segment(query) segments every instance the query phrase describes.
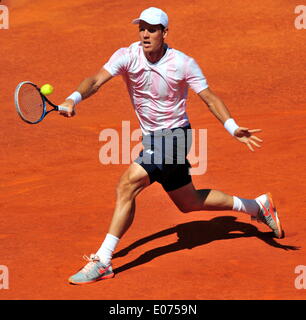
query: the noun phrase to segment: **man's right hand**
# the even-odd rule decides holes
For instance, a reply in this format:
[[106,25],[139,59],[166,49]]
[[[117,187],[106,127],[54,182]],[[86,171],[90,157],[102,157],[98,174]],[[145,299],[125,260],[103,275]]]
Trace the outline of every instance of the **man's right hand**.
[[59,105],[62,106],[66,108],[68,108],[69,111],[59,110],[59,114],[66,117],[71,117],[75,116],[76,112],[75,113],[75,108],[73,100],[69,99]]

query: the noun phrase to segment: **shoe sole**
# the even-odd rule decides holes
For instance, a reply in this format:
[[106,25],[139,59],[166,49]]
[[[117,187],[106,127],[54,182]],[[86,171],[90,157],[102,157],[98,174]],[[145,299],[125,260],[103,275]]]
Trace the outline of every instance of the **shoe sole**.
[[68,279],[69,283],[76,285],[88,284],[91,283],[103,280],[110,279],[114,277],[114,273],[104,276],[101,277],[94,280],[89,281],[85,282],[76,282],[72,280],[69,279],[69,281]]
[[272,206],[273,210],[273,215],[275,219],[277,225],[278,231],[279,236],[275,235],[276,237],[280,239],[283,238],[284,234],[284,233],[282,229],[280,221],[278,217],[277,211],[273,201],[272,196],[270,192],[267,193],[268,199],[269,201]]

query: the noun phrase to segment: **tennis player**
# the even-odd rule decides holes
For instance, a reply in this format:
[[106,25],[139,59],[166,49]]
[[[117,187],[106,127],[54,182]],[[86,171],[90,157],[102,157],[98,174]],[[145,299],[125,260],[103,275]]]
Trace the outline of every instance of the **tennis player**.
[[112,220],[105,238],[97,252],[85,258],[88,262],[81,270],[69,278],[69,282],[75,284],[84,284],[114,277],[111,260],[119,241],[133,222],[135,211],[135,198],[143,190],[155,181],[161,184],[179,210],[185,213],[194,211],[217,210],[228,210],[247,213],[253,219],[266,224],[273,232],[275,237],[279,238],[283,237],[283,231],[270,193],[264,194],[254,199],[246,199],[226,194],[220,191],[209,189],[195,189],[189,171],[190,165],[186,157],[190,148],[188,136],[191,127],[186,112],[186,104],[188,88],[192,88],[229,133],[237,140],[254,152],[254,147],[260,147],[261,139],[253,134],[261,129],[250,129],[237,125],[224,103],[210,88],[204,75],[195,60],[181,52],[170,47],[165,43],[168,33],[168,15],[160,9],[151,7],[142,12],[139,18],[132,21],[138,25],[140,41],[133,43],[128,47],[117,50],[97,74],[82,81],[77,90],[68,97],[62,105],[69,108],[69,112],[60,111],[61,116],[72,117],[75,113],[75,108],[78,103],[96,93],[101,86],[115,76],[122,75],[126,85],[143,134],[143,149],[139,156],[122,175],[117,187],[117,198]]

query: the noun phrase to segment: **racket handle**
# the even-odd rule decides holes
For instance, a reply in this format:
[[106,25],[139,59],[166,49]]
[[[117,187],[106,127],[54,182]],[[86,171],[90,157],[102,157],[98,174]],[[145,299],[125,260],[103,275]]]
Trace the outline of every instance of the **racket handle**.
[[69,112],[69,108],[67,107],[66,107],[59,105],[58,108],[59,111],[64,111]]

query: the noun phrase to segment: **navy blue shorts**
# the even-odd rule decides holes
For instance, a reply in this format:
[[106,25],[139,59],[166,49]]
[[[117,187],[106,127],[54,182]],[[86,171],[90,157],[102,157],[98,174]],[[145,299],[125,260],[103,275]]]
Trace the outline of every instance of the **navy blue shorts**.
[[149,176],[151,184],[156,181],[160,183],[167,192],[175,190],[191,182],[191,177],[189,171],[191,166],[187,158],[186,158],[190,150],[192,142],[192,136],[190,125],[182,128],[166,129],[159,130],[147,135],[143,135],[142,142],[144,148],[139,155],[135,162],[141,165],[145,169]]

